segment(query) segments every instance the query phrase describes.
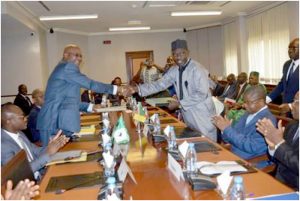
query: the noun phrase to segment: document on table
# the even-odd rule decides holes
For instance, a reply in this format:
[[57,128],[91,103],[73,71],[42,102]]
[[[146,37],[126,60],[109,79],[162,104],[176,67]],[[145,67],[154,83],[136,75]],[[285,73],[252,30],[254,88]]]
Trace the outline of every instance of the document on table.
[[45,165],[47,166],[55,164],[57,164],[69,162],[75,162],[86,161],[87,157],[87,152],[82,152],[82,150],[73,150],[75,151],[71,151],[59,152],[50,157],[51,160]]
[[215,163],[214,163],[203,161],[199,162],[197,162],[197,167],[200,171],[203,174],[208,175],[212,175],[221,174],[225,171],[234,172],[247,172],[248,170],[240,164],[239,164],[235,161],[222,161]]

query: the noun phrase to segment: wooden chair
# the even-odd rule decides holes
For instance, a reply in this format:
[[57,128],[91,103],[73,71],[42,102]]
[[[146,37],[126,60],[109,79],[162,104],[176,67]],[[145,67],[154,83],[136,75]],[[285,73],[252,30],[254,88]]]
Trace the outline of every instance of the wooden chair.
[[1,168],[1,192],[6,192],[4,191],[6,188],[6,184],[8,180],[12,180],[14,186],[17,185],[20,180],[28,179],[32,181],[32,180],[35,181],[34,177],[33,172],[29,163],[26,156],[26,151],[22,150],[16,154],[10,161]]
[[250,163],[252,166],[256,167],[260,164],[259,163],[265,162],[268,165],[262,168],[258,168],[261,170],[266,173],[271,174],[275,171],[276,165],[275,163],[271,162],[270,158],[269,158],[268,154],[262,154],[264,155],[257,156],[247,160],[246,161]]

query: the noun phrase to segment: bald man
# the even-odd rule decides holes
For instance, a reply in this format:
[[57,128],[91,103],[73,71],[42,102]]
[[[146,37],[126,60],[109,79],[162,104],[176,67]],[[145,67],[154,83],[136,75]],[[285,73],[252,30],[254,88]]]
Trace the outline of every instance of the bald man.
[[22,149],[24,149],[27,155],[28,160],[30,163],[33,172],[35,173],[43,168],[50,160],[50,156],[54,154],[62,147],[67,143],[69,139],[64,136],[59,132],[50,142],[48,146],[44,148],[36,146],[36,145],[30,142],[21,130],[26,129],[27,125],[27,117],[19,107],[13,104],[4,104],[1,108],[1,165],[4,165],[14,156]]
[[245,91],[244,96],[244,101],[243,106],[246,110],[246,112],[235,125],[231,126],[231,121],[221,116],[217,116],[213,117],[213,122],[222,132],[222,139],[232,145],[232,152],[244,159],[248,159],[268,153],[267,152],[267,145],[265,141],[263,136],[256,129],[256,123],[259,119],[266,118],[270,119],[274,126],[276,123],[276,119],[266,106],[265,99],[266,96],[263,88],[259,86],[251,86]]
[[64,50],[62,59],[55,68],[48,80],[45,96],[45,102],[38,116],[37,127],[40,131],[40,135],[43,146],[47,146],[50,137],[56,133],[59,129],[63,130],[63,134],[69,136],[80,131],[80,111],[91,112],[101,106],[99,105],[94,105],[90,103],[80,102],[80,88],[90,89],[91,90],[98,93],[113,94],[122,93],[122,95],[126,96],[126,87],[106,84],[92,80],[80,72],[80,65],[82,61],[82,56],[81,49],[76,45],[67,45]]

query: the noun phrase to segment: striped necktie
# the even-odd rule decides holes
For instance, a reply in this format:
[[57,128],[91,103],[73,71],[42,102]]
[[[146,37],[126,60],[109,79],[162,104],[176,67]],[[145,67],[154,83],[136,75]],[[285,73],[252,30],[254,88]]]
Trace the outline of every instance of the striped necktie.
[[33,157],[31,152],[30,151],[23,138],[20,134],[19,134],[18,138],[20,143],[21,143],[22,147],[25,151],[29,162],[33,161]]

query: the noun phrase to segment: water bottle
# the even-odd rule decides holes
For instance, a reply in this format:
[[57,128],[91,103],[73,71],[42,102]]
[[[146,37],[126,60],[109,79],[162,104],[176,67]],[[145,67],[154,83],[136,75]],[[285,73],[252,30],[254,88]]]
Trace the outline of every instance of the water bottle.
[[[109,134],[109,128],[110,130],[109,125],[110,124],[109,121],[110,123],[108,112],[103,112],[102,115],[103,129],[104,133],[107,132],[105,133]],[[107,126],[105,122],[104,124],[104,120],[107,120],[108,121],[108,125]]]
[[[113,158],[113,161],[111,166],[107,166],[107,165],[104,160],[103,162],[104,164],[103,163],[104,169],[104,174],[106,177],[110,177],[115,175],[115,168],[114,170],[115,164],[115,158]],[[108,153],[112,156],[114,157],[114,155],[112,149],[111,144],[108,143],[104,148],[104,152]]]
[[170,126],[168,141],[168,146],[169,150],[173,150],[176,149],[177,144],[176,143],[176,137],[175,133],[174,128],[173,126]]
[[234,177],[234,183],[230,191],[230,199],[233,200],[244,200],[245,198],[245,194],[243,182],[243,178],[241,176],[238,176]]
[[194,143],[189,143],[189,146],[187,151],[185,160],[186,170],[188,174],[191,174],[196,173],[196,169],[197,155],[194,147]]
[[115,177],[108,177],[107,181],[106,179],[107,186],[106,195],[105,194],[105,199],[108,200],[108,197],[113,195],[114,194],[117,196],[113,198],[117,198],[120,199],[120,196],[116,185],[116,181]]
[[101,104],[102,107],[107,107],[107,95],[105,94],[103,94]]
[[154,123],[154,130],[156,134],[160,135],[161,133],[161,128],[159,116],[158,114],[155,114]]

